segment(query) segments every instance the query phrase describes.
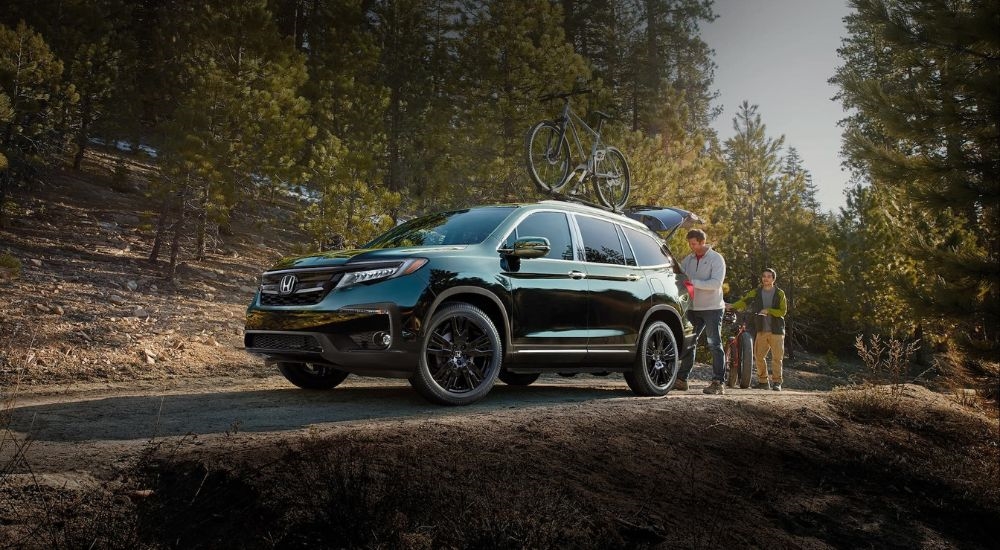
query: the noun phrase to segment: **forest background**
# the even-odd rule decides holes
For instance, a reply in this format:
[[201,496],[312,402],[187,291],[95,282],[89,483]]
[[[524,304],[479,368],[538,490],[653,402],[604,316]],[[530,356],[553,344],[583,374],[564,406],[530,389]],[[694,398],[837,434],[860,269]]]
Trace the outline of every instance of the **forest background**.
[[[1000,7],[995,1],[853,0],[835,76],[845,113],[842,156],[852,175],[845,207],[835,213],[822,211],[809,173],[790,142],[770,134],[752,102],[744,102],[733,120],[734,137],[721,142],[709,124],[720,113],[713,106],[713,53],[700,37],[700,25],[715,19],[711,0],[206,0],[8,0],[0,13],[0,225],[17,210],[9,194],[16,187],[30,190],[45,167],[59,164],[79,169],[87,148],[114,145],[146,157],[159,168],[147,193],[156,236],[150,257],[171,278],[180,258],[205,259],[208,238],[226,231],[235,212],[253,216],[267,232],[269,202],[290,195],[300,197],[296,223],[312,240],[293,252],[360,245],[395,223],[426,212],[498,201],[530,201],[539,198],[524,169],[524,134],[533,122],[554,116],[557,105],[538,101],[543,94],[587,87],[594,93],[573,98],[577,112],[605,111],[615,116],[605,135],[627,155],[633,172],[632,204],[672,205],[695,211],[729,266],[730,299],[756,286],[761,268],[774,267],[789,298],[789,349],[839,354],[872,334],[920,343],[918,360],[952,376],[997,377],[1000,320],[997,216],[1000,187]],[[128,167],[121,162],[115,179],[126,182]],[[686,250],[680,235],[671,248]]]

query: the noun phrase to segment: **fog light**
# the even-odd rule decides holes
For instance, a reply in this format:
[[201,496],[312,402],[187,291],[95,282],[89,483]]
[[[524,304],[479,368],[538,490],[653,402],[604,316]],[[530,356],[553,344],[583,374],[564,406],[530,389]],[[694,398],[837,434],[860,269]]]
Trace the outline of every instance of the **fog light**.
[[390,334],[383,331],[379,331],[374,334],[372,338],[373,344],[384,348],[388,348],[390,346],[392,339]]

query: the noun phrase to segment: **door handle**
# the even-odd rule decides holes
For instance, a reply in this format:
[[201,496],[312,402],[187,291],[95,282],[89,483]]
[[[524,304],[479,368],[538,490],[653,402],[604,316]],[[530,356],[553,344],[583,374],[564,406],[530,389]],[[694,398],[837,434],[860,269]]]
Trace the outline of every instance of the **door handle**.
[[568,272],[569,277],[572,279],[578,280],[586,278],[586,274],[582,272],[575,270]]
[[630,274],[626,277],[628,281],[637,281],[642,277],[636,274]]

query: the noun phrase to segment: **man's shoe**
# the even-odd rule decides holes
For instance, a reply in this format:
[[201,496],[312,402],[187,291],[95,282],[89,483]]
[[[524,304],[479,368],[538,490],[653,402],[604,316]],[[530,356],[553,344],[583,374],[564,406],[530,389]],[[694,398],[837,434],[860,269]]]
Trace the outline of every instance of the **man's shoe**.
[[755,387],[758,389],[762,389],[767,390],[771,389],[771,385],[770,385],[769,381],[758,381]]
[[672,388],[675,391],[688,391],[688,383],[686,380],[676,379]]
[[782,389],[781,384],[775,384],[771,386],[771,389],[774,391],[782,391]]
[[724,387],[718,380],[713,380],[710,385],[703,390],[703,393],[708,394],[716,394],[721,395],[725,393]]

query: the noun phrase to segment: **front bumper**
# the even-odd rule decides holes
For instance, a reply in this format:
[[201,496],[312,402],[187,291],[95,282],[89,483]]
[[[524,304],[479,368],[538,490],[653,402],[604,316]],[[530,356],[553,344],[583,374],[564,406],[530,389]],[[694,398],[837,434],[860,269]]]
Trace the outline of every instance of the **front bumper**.
[[251,309],[248,313],[244,340],[246,351],[268,358],[269,362],[286,361],[324,363],[352,373],[382,376],[409,377],[416,369],[419,356],[419,344],[412,311],[402,311],[394,303],[377,303],[346,307],[333,311],[268,311]]

